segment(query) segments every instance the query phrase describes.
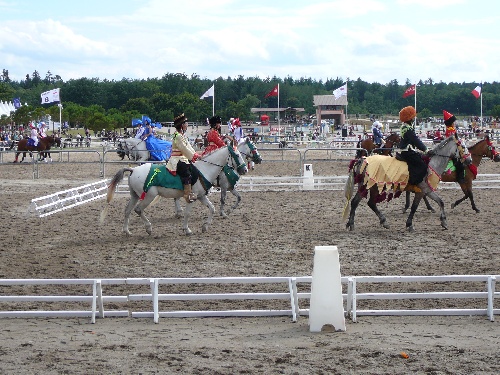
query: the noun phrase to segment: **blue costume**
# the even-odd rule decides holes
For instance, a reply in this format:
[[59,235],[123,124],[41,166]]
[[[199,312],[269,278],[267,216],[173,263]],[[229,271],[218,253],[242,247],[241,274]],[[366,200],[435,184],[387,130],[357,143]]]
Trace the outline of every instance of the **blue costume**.
[[172,142],[161,140],[155,137],[150,126],[146,126],[143,134],[142,139],[144,139],[146,143],[146,148],[150,151],[150,160],[161,161],[165,161],[169,159],[171,155],[172,147]]

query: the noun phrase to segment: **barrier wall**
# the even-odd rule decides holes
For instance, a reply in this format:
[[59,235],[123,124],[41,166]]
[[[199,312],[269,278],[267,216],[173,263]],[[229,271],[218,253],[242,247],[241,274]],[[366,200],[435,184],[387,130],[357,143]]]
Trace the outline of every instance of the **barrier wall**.
[[[119,317],[152,318],[157,324],[160,318],[175,317],[229,317],[288,316],[295,322],[300,316],[308,316],[309,308],[311,276],[300,277],[225,277],[203,278],[135,278],[113,279],[0,279],[0,318],[67,317],[90,317],[93,324],[96,317]],[[494,321],[494,316],[500,314],[500,308],[494,308],[494,298],[500,298],[500,292],[495,292],[495,281],[500,275],[449,275],[447,276],[345,276],[340,279],[343,287],[344,312],[354,322],[362,315],[379,316],[387,315],[398,316],[439,316],[474,315],[487,316],[490,321]],[[456,303],[465,300],[474,300],[473,308],[450,308],[408,309],[394,308],[376,309],[370,308],[370,301],[400,301],[417,299],[436,300],[441,299],[452,300]],[[222,288],[220,293],[165,293],[160,289],[179,285],[196,286],[207,289],[210,285],[224,286],[230,284],[249,287],[252,291],[231,293]],[[189,309],[179,310],[168,310],[168,301],[223,301],[228,301],[234,309],[212,310]],[[70,295],[61,295],[61,287],[57,290],[57,294],[47,294],[27,295],[24,288],[14,288],[18,286],[41,286],[37,290],[42,290],[47,293],[51,286],[82,286],[88,290],[88,294]],[[443,290],[431,292],[387,292],[382,289],[388,282],[413,290],[412,283],[433,283],[434,287]],[[250,309],[241,307],[253,300],[263,302],[282,300],[289,307],[282,309],[270,308]],[[104,295],[103,286],[121,288],[122,293],[118,295]],[[35,310],[32,305],[56,303],[56,310]],[[362,285],[370,285],[370,289],[381,288],[380,292],[357,292]],[[273,285],[280,291],[271,292],[260,289],[264,284]],[[146,286],[147,293],[127,292],[141,285]],[[457,292],[456,284],[467,287],[467,291]],[[120,305],[122,309],[107,309],[107,304]],[[140,310],[136,303],[147,301],[145,309]],[[29,308],[22,310],[18,307],[23,303],[29,303]],[[77,304],[78,309],[71,308],[68,304]],[[63,302],[66,309],[57,309]],[[81,308],[82,303],[87,305],[86,309]]]

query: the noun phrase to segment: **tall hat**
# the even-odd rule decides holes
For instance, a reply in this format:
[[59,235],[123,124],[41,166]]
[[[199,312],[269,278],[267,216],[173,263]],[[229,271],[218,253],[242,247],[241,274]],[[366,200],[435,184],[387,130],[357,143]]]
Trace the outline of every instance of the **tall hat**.
[[414,118],[416,117],[416,111],[414,107],[412,106],[406,106],[408,107],[404,107],[399,113],[400,121],[402,122],[406,122],[410,121]]
[[174,127],[177,129],[179,129],[184,123],[188,121],[188,120],[184,114],[185,113],[182,113],[174,118]]
[[456,117],[452,114],[444,110],[443,109],[444,122],[446,126],[448,126],[452,124],[456,121]]
[[233,126],[237,127],[241,126],[241,123],[239,118],[235,118],[237,119],[234,119],[233,124]]
[[222,121],[220,116],[214,116],[209,119],[209,123],[211,127],[215,127],[217,123],[218,124],[221,124],[222,122]]

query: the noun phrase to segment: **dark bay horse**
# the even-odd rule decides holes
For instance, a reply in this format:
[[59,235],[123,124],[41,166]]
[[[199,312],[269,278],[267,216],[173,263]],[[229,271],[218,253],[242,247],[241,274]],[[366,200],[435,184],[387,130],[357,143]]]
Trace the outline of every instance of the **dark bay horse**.
[[[483,140],[479,141],[468,149],[472,158],[472,164],[474,167],[465,168],[465,177],[463,182],[459,184],[464,194],[464,196],[450,205],[452,209],[459,204],[468,198],[469,198],[473,210],[479,213],[480,209],[475,205],[472,189],[472,182],[476,177],[478,168],[484,156],[496,162],[500,162],[500,153],[496,152],[495,148],[487,135]],[[441,176],[441,180],[445,182],[458,182],[456,172],[454,171],[450,173],[445,172]],[[404,214],[409,207],[410,201],[410,192],[406,192],[406,201],[403,212]],[[424,201],[428,210],[435,212],[426,197],[424,197]]]
[[[406,184],[407,180],[407,167],[406,163],[389,156],[375,155],[362,159],[356,159],[351,162],[350,173],[345,186],[345,194],[347,201],[344,211],[344,218],[349,217],[345,227],[350,231],[354,230],[354,221],[356,209],[363,198],[369,196],[368,205],[377,216],[383,228],[389,228],[384,215],[377,207],[377,203],[397,197],[404,190],[415,190],[415,195],[411,210],[406,222],[406,229],[413,233],[413,217],[423,196],[427,196],[438,203],[441,211],[440,219],[442,228],[447,229],[447,224],[443,201],[429,184],[437,185],[440,176],[444,171],[450,157],[455,157],[459,159],[467,166],[471,163],[472,159],[466,148],[459,140],[453,136],[447,138],[429,152],[430,158],[426,179],[418,184],[417,189]],[[354,187],[357,182],[357,191],[353,198]]]
[[357,148],[361,148],[364,150],[357,150],[356,154],[356,158],[365,157],[370,155],[374,153],[378,154],[387,155],[391,155],[392,148],[397,146],[400,141],[400,136],[396,133],[391,133],[386,139],[384,144],[378,149],[371,138],[367,138],[363,140],[358,142]]
[[45,137],[40,139],[37,146],[32,146],[28,145],[29,138],[24,138],[19,141],[17,145],[17,150],[14,162],[18,162],[18,158],[20,153],[24,153],[22,157],[21,162],[23,162],[26,156],[26,152],[29,152],[31,158],[33,157],[32,152],[39,152],[42,159],[43,153],[49,151],[51,146],[55,144],[55,140],[53,136],[48,136],[50,137]]

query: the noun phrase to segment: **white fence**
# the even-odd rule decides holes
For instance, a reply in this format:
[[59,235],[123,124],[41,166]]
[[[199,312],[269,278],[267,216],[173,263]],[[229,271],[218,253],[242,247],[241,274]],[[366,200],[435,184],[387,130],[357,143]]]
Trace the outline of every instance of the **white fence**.
[[[157,324],[160,317],[209,317],[290,316],[292,321],[296,321],[300,315],[309,316],[308,301],[311,295],[310,291],[311,275],[301,277],[226,277],[204,278],[136,278],[114,279],[0,279],[0,308],[0,317],[30,318],[35,317],[90,317],[93,324],[96,317],[121,317],[152,318]],[[500,292],[495,292],[495,281],[500,275],[450,275],[446,276],[356,276],[342,277],[341,280],[348,292],[342,295],[346,303],[344,311],[355,323],[358,316],[367,315],[375,316],[390,315],[396,316],[411,315],[466,315],[484,315],[494,322],[494,316],[500,314],[500,309],[494,309],[494,299],[500,297]],[[242,305],[236,301],[260,300],[258,301],[283,300],[287,301],[289,309],[273,309],[177,310],[163,311],[168,301],[231,301],[237,308]],[[475,308],[415,309],[359,309],[358,302],[371,300],[386,301],[422,300],[422,299],[473,300]],[[256,291],[241,293],[161,293],[159,288],[168,286],[191,285],[206,287],[213,284],[222,285],[232,284],[249,286],[253,290],[264,284],[273,284],[282,289],[278,292],[268,292]],[[9,287],[23,286],[22,291],[28,286],[49,286],[74,285],[88,287],[89,291],[88,295],[59,295],[41,295],[9,294]],[[434,292],[357,292],[360,285],[365,284],[373,288],[387,283],[406,284],[411,288],[414,283],[432,283]],[[143,285],[148,286],[148,293],[130,293],[107,297],[103,292],[103,285],[110,287],[121,286],[122,290],[132,286]],[[70,303],[89,304],[88,309],[42,310],[34,310],[32,304],[37,303],[64,303],[64,307]],[[151,307],[145,311],[135,311],[134,304],[139,301],[148,301]],[[125,310],[105,310],[105,303],[124,304]],[[452,285],[468,286],[468,291],[445,290],[447,284]],[[30,310],[18,310],[18,305],[24,302],[30,303]],[[46,288],[34,288],[41,291]]]

